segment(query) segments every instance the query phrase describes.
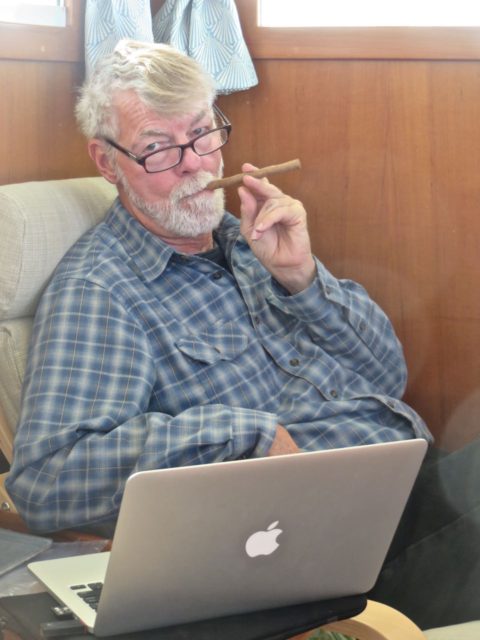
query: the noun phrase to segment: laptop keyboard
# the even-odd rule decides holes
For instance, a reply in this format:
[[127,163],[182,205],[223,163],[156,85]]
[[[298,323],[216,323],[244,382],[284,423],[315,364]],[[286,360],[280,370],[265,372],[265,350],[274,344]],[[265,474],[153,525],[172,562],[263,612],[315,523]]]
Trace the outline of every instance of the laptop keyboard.
[[77,595],[85,601],[92,609],[97,610],[99,600],[103,584],[102,582],[97,582],[93,583],[81,584],[72,585],[70,588],[77,593]]

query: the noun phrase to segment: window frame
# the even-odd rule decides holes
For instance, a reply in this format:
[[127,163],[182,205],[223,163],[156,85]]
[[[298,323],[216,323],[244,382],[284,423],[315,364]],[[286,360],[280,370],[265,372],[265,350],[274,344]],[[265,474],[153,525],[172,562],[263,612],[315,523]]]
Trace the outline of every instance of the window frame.
[[67,13],[67,23],[65,27],[61,27],[38,25],[31,25],[16,23],[0,22],[0,59],[29,60],[76,62],[84,59],[83,45],[85,0],[65,0],[65,6]]
[[480,27],[321,27],[287,28],[259,27],[257,23],[257,0],[236,0],[237,7],[246,44],[253,59],[363,59],[440,60],[480,60]]

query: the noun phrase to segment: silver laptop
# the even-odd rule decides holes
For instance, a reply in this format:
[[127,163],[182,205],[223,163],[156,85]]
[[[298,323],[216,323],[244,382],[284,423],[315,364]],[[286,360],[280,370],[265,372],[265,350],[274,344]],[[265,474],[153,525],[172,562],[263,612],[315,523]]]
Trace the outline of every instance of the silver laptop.
[[[127,481],[111,552],[35,562],[28,567],[60,602],[69,607],[88,629],[99,636],[149,629],[239,613],[365,593],[374,585],[428,445],[423,439],[392,443],[135,473]],[[99,583],[103,583],[98,606],[84,594]]]

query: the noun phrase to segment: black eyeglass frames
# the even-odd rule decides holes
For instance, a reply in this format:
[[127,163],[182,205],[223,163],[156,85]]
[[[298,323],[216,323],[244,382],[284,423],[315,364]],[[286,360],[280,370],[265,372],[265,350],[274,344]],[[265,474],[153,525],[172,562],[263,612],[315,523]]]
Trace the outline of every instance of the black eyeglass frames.
[[155,173],[165,171],[174,167],[181,163],[186,149],[191,148],[197,155],[202,156],[210,154],[216,151],[225,145],[228,141],[233,126],[219,108],[214,105],[215,123],[220,125],[196,137],[187,143],[183,144],[169,146],[142,156],[137,156],[111,139],[106,137],[102,138],[107,143],[143,167],[147,173]]

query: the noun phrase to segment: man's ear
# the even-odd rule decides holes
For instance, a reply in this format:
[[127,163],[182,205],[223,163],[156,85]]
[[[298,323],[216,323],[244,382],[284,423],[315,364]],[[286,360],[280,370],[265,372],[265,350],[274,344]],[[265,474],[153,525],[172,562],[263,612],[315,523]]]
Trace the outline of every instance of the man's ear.
[[110,158],[105,149],[105,142],[95,138],[88,141],[88,152],[91,158],[96,165],[99,172],[106,180],[113,184],[117,184],[117,175]]

